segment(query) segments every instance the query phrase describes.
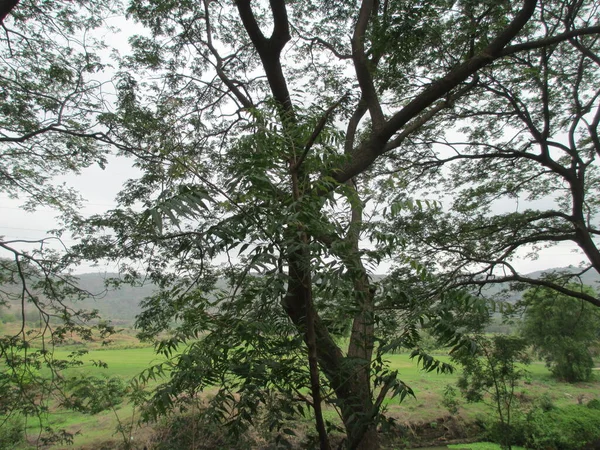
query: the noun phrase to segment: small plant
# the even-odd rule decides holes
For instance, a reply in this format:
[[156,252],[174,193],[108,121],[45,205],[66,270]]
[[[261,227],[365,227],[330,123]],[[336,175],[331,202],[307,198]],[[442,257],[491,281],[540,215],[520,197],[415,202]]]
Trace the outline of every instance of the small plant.
[[448,384],[445,388],[443,393],[442,404],[449,412],[451,415],[455,415],[458,413],[458,409],[460,405],[460,402],[458,398],[458,394],[456,389],[452,385]]
[[497,415],[498,420],[490,429],[490,438],[500,443],[503,448],[511,449],[511,445],[519,440],[520,432],[514,421],[515,407],[519,402],[515,390],[519,383],[525,376],[527,372],[519,366],[530,362],[529,357],[526,352],[527,344],[523,339],[516,337],[499,335],[492,338],[477,335],[473,340],[473,344],[471,348],[462,347],[452,355],[453,359],[463,366],[463,372],[458,382],[458,386],[467,400],[471,402],[488,401],[493,407]]
[[25,429],[24,420],[19,417],[13,417],[6,420],[0,427],[0,450],[7,450],[13,448],[25,440]]
[[543,411],[549,411],[555,408],[554,402],[553,401],[551,397],[546,393],[545,393],[539,397],[536,402],[538,407]]

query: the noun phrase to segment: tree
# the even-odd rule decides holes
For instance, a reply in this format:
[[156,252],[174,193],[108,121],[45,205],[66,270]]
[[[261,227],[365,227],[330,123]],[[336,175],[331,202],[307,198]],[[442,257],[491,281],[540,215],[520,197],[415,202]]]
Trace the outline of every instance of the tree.
[[[551,45],[534,48],[525,42],[512,48],[524,51],[513,52],[479,71],[476,85],[439,116],[440,124],[459,123],[460,131],[450,136],[426,135],[411,139],[414,151],[404,153],[395,163],[394,171],[411,173],[409,189],[425,191],[432,197],[442,198],[451,209],[400,215],[394,226],[414,236],[413,254],[424,262],[434,260],[443,268],[448,278],[442,288],[512,282],[517,287],[546,286],[566,295],[577,297],[600,307],[600,300],[579,287],[582,275],[589,271],[600,272],[600,253],[597,246],[599,209],[598,174],[600,104],[599,77],[599,45],[597,29],[593,34],[574,36],[574,28],[597,26],[597,4],[567,1],[539,3],[540,14],[528,23],[527,30]],[[579,270],[534,278],[516,269],[515,261],[523,257],[536,258],[540,250],[562,243],[574,243],[581,251],[583,261]]]
[[[390,390],[406,395],[408,389],[382,363],[377,325],[394,303],[393,298],[380,310],[381,295],[368,272],[386,257],[400,257],[408,235],[398,232],[399,212],[408,205],[403,190],[407,178],[396,163],[406,156],[415,164],[414,139],[442,137],[443,112],[450,114],[464,97],[479,89],[486,69],[509,66],[508,62],[583,36],[596,36],[600,29],[586,22],[587,6],[573,10],[573,21],[564,21],[562,15],[548,14],[548,5],[539,2],[363,1],[358,6],[348,3],[271,1],[267,4],[238,0],[229,6],[215,2],[170,2],[133,0],[127,12],[147,28],[149,33],[132,38],[133,53],[122,61],[123,72],[118,88],[118,110],[101,116],[110,136],[144,173],[140,179],[129,181],[119,198],[121,207],[88,223],[75,223],[74,230],[83,240],[82,252],[91,258],[143,261],[149,277],[157,281],[164,290],[148,301],[138,323],[145,337],[152,337],[176,324],[171,337],[158,346],[169,355],[175,347],[193,341],[184,354],[173,356],[170,380],[156,392],[154,407],[159,413],[172,405],[184,389],[218,383],[220,388],[212,404],[215,416],[237,427],[251,422],[255,406],[273,389],[313,407],[321,448],[329,446],[320,410],[323,397],[339,408],[350,448],[377,448],[376,422],[383,399]],[[348,347],[342,350],[337,334],[348,329]],[[215,289],[215,279],[227,276],[228,288]],[[304,354],[309,367],[292,371]],[[572,2],[555,2],[551,7],[569,9]],[[136,264],[123,269],[137,275]],[[312,396],[299,395],[308,385]]]
[[[0,193],[23,200],[25,210],[45,206],[54,207],[66,222],[79,215],[80,195],[68,187],[53,182],[54,176],[77,172],[93,164],[105,165],[107,150],[102,143],[102,135],[97,128],[98,114],[106,108],[102,82],[96,80],[104,66],[98,54],[104,47],[103,43],[94,37],[94,30],[104,25],[105,18],[114,12],[114,2],[75,2],[69,1],[41,2],[26,1],[1,1],[0,8],[0,139]],[[86,339],[91,336],[90,320],[97,314],[75,309],[67,302],[90,294],[78,289],[76,281],[69,273],[72,261],[71,256],[60,251],[66,248],[56,233],[40,240],[8,239],[0,235],[0,308],[13,308],[22,323],[17,333],[0,337],[0,385],[3,394],[0,409],[3,425],[12,417],[32,417],[38,420],[42,441],[69,441],[72,435],[48,426],[45,413],[63,387],[60,371],[81,364],[77,351],[64,361],[53,357],[53,348],[72,333]],[[110,332],[110,327],[100,327],[102,332]],[[27,319],[36,317],[34,325]]]
[[[594,365],[590,348],[593,344],[597,343],[600,337],[600,312],[593,306],[580,299],[571,297],[546,288],[533,288],[525,292],[523,299],[526,308],[521,331],[524,338],[531,343],[540,355],[544,357],[548,366],[553,374],[558,378],[569,382],[586,381],[590,379]],[[594,291],[588,287],[582,287],[588,295],[595,295]],[[569,289],[577,289],[577,286],[570,286]]]
[[519,366],[530,362],[527,352],[527,343],[524,339],[512,336],[497,335],[492,338],[487,338],[479,336],[474,337],[475,351],[466,347],[452,355],[453,360],[462,365],[463,371],[458,381],[458,385],[468,401],[475,402],[484,400],[484,395],[489,395],[494,409],[497,414],[500,426],[493,432],[493,438],[499,440],[503,448],[511,449],[511,445],[515,443],[514,420],[516,401],[515,389],[526,374],[526,370]]

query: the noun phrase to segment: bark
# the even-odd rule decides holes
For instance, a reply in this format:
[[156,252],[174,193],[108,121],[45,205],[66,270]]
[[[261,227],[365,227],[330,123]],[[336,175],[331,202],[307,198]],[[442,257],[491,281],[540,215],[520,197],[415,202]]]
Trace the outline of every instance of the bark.
[[[288,256],[288,294],[286,298],[286,304],[288,300],[300,311],[293,310],[298,315],[295,323],[304,335],[304,339],[308,349],[308,358],[312,400],[315,417],[315,425],[317,430],[321,450],[331,450],[331,449],[322,414],[322,404],[318,357],[318,343],[316,331],[316,323],[317,315],[314,307],[312,291],[312,281],[310,265],[310,254],[308,248],[308,237],[302,224],[291,228],[294,232],[289,237],[294,246],[295,250],[290,249]],[[290,165],[290,169],[293,197],[296,204],[300,205],[302,187],[298,178],[301,160],[293,160]],[[298,206],[297,212],[301,214],[301,206]]]
[[8,14],[16,7],[19,2],[19,0],[0,0],[0,23],[3,23]]

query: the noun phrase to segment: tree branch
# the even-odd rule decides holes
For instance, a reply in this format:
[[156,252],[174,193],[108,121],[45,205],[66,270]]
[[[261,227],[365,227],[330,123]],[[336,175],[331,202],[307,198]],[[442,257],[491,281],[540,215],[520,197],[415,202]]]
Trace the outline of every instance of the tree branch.
[[600,25],[586,28],[573,30],[559,34],[558,35],[534,41],[508,46],[501,51],[499,55],[501,57],[507,56],[519,52],[545,47],[557,44],[575,37],[594,34],[600,34]]
[[471,76],[500,57],[503,49],[520,31],[530,19],[536,7],[536,0],[525,0],[522,8],[507,27],[480,53],[452,70],[448,74],[437,80],[411,101],[402,109],[391,117],[379,130],[375,130],[369,139],[353,151],[352,159],[344,166],[331,175],[341,184],[365,170],[381,155],[386,152],[386,144],[391,137],[410,121],[436,101],[444,96]]
[[365,52],[364,41],[367,27],[374,8],[374,0],[363,0],[352,39],[352,57],[358,82],[362,93],[362,97],[368,106],[369,112],[375,129],[381,128],[385,120],[371,74],[369,68],[369,64]]
[[281,51],[290,38],[288,19],[284,0],[270,0],[271,9],[273,13],[274,25],[273,33],[269,39],[265,38],[257,22],[250,5],[250,0],[236,0],[238,11],[243,24],[259,55],[272,93],[274,98],[281,108],[280,113],[283,124],[290,120],[295,121],[294,110],[287,84],[281,65],[280,58]]
[[513,276],[482,280],[469,280],[464,282],[454,283],[452,287],[470,286],[479,285],[496,284],[510,282],[520,282],[536,286],[548,287],[549,288],[566,295],[584,300],[596,306],[600,307],[600,299],[583,292],[573,290],[547,280],[531,278],[519,275],[518,273],[514,272]]
[[209,12],[209,0],[204,0],[205,18],[207,39],[206,42],[206,46],[216,59],[215,67],[217,74],[221,80],[230,90],[245,108],[251,108],[254,106],[251,100],[242,93],[229,77],[225,74],[223,67],[223,60],[213,44],[212,35],[212,29]]
[[324,128],[330,116],[333,112],[348,96],[348,94],[346,94],[335,103],[327,109],[317,124],[306,144],[302,155],[297,161],[292,168],[293,171],[298,171],[316,140]]

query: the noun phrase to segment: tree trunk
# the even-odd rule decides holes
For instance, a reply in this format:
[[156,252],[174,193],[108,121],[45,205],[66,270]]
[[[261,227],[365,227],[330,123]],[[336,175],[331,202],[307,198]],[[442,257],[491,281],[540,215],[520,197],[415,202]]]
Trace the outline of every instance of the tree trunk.
[[[304,259],[297,250],[289,255],[289,278],[288,291],[283,306],[290,318],[303,334],[310,353],[312,349],[311,334],[306,331],[309,323],[314,330],[314,337],[316,356],[320,366],[335,391],[347,435],[349,449],[374,450],[380,448],[375,424],[373,420],[377,413],[372,397],[370,375],[370,365],[373,348],[373,293],[369,286],[365,271],[355,278],[354,283],[358,299],[361,303],[361,309],[354,318],[348,354],[345,358],[340,349],[331,337],[327,329],[308,300],[310,288],[305,281],[309,275],[305,273],[308,268],[302,263]],[[312,320],[306,320],[309,313]]]
[[350,389],[341,389],[336,391],[347,436],[347,448],[353,450],[375,450],[379,448],[379,441],[375,423],[373,419],[376,414],[371,396],[369,379],[364,377],[364,371],[359,369],[360,371],[350,383]]

